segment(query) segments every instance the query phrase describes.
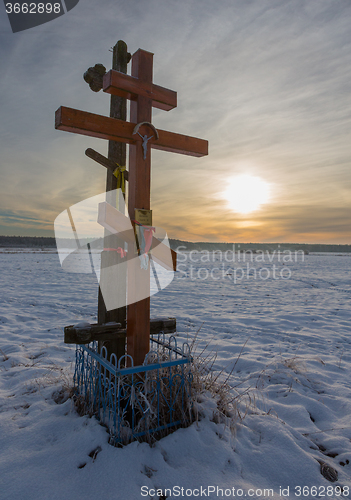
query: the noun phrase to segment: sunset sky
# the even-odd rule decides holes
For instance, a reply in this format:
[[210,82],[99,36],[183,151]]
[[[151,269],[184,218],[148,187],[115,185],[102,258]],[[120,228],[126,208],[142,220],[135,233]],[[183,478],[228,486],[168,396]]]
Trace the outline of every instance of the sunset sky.
[[84,152],[89,146],[107,156],[107,141],[54,130],[54,111],[61,105],[108,116],[110,95],[92,92],[81,77],[88,67],[100,62],[111,69],[111,48],[120,38],[126,42],[131,53],[141,48],[154,53],[154,83],[178,91],[178,107],[171,111],[153,110],[153,124],[158,128],[209,140],[209,157],[197,158],[153,150],[151,203],[154,224],[167,230],[169,237],[193,241],[254,242],[351,243],[351,1],[346,0],[81,0],[76,7],[58,19],[23,32],[12,34],[3,2],[0,6],[0,107],[1,111],[0,130],[0,235],[52,236],[55,217],[70,206],[104,191],[106,170],[85,156]]

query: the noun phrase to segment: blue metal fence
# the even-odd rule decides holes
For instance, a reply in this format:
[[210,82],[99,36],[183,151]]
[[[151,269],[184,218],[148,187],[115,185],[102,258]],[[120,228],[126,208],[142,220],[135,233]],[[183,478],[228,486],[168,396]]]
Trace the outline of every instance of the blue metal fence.
[[142,366],[134,366],[131,356],[126,355],[118,360],[113,353],[108,361],[106,347],[99,352],[97,342],[86,345],[78,345],[76,351],[76,362],[74,380],[77,400],[83,413],[94,415],[109,429],[111,444],[125,444],[136,439],[145,440],[155,433],[167,433],[169,428],[189,425],[191,421],[191,384],[192,380],[191,367],[191,357],[189,345],[185,343],[179,349],[175,336],[166,338],[163,333],[156,338],[151,338],[150,349]]

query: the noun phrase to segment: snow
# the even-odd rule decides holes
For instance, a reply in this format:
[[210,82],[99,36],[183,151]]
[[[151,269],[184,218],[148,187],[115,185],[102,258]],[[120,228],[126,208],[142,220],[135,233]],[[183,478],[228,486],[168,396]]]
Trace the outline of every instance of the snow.
[[[351,361],[350,316],[351,310],[350,255],[307,255],[291,262],[284,261],[279,257],[251,262],[220,262],[219,258],[206,260],[205,254],[183,254],[181,265],[171,285],[152,298],[152,316],[176,316],[179,339],[193,339],[199,329],[196,349],[216,352],[213,370],[229,378],[233,391],[248,392],[250,400],[244,398],[240,410],[246,417],[232,426],[213,421],[214,403],[206,392],[199,403],[202,419],[186,429],[180,429],[153,445],[135,442],[123,448],[109,446],[107,431],[93,418],[77,416],[69,396],[76,349],[63,343],[63,326],[96,322],[97,284],[95,275],[65,273],[60,267],[58,256],[50,250],[44,251],[3,249],[0,255],[2,274],[2,290],[0,305],[0,497],[5,500],[49,500],[159,498],[162,490],[171,498],[197,498],[202,492],[202,497],[298,498],[299,486],[305,487],[303,498],[345,498],[351,483]],[[338,481],[331,483],[321,476],[319,459],[338,470]],[[336,486],[346,487],[341,497]]]

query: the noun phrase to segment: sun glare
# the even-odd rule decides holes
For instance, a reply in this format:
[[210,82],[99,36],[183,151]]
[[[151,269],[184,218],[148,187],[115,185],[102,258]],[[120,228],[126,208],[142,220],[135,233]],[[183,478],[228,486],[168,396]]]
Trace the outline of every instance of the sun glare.
[[261,178],[246,174],[231,178],[225,191],[224,196],[228,203],[231,210],[244,214],[252,212],[258,209],[269,200],[270,194],[270,188],[269,184],[261,179]]

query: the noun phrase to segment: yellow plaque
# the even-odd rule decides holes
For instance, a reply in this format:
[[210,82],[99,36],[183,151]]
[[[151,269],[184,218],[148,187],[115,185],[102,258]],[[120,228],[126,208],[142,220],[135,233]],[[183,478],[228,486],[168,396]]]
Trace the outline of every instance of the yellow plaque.
[[[152,210],[140,209],[135,209],[135,221],[144,226],[152,226]],[[136,246],[136,250],[139,255],[140,253],[140,229],[136,223],[135,226]]]
[[136,209],[135,210],[135,220],[144,226],[152,226],[152,210]]

